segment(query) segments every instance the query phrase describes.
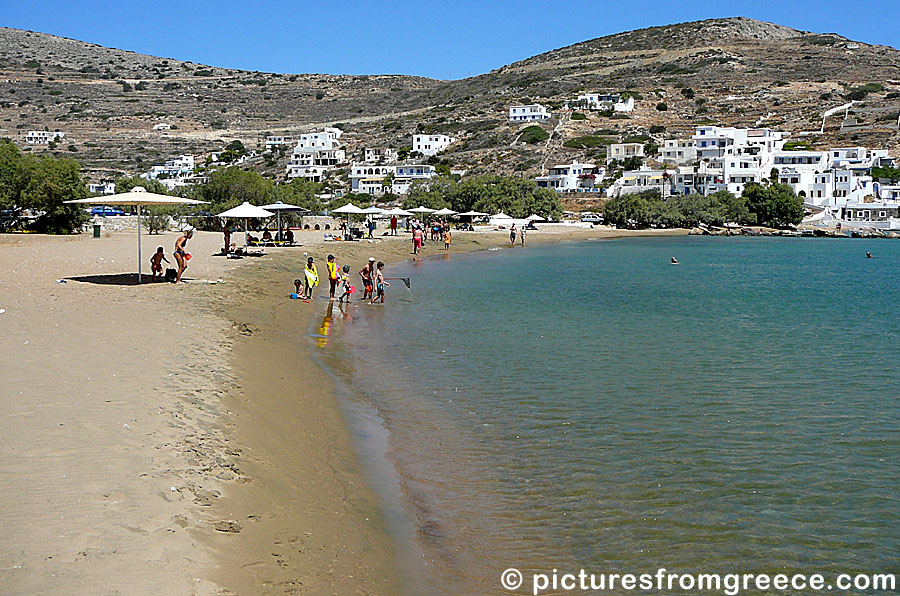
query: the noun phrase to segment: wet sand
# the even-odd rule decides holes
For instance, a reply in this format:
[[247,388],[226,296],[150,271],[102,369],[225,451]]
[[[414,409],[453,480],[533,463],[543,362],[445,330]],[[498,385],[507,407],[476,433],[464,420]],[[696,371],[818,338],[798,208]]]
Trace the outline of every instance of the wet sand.
[[[135,237],[125,232],[101,238],[0,235],[0,354],[0,503],[0,593],[308,594],[395,594],[400,583],[396,554],[375,497],[365,483],[329,377],[310,359],[308,330],[328,305],[325,257],[330,251],[356,272],[370,255],[390,263],[409,258],[409,238],[323,244],[320,231],[297,234],[304,246],[269,250],[269,256],[234,261],[214,256],[222,235],[199,232],[187,248],[195,255],[185,276],[196,283],[134,285]],[[308,304],[287,298],[302,270],[303,251],[315,256],[323,282],[317,299]],[[452,253],[506,245],[506,232],[455,234]],[[620,236],[633,232],[572,229],[529,233],[528,242]],[[176,234],[145,237],[144,257],[158,244],[170,254]],[[441,254],[430,242],[424,255]]]

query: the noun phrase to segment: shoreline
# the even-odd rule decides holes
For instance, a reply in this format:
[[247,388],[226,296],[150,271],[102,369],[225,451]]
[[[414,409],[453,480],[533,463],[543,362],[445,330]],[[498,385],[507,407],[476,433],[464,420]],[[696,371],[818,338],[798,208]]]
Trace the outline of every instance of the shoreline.
[[[332,252],[356,270],[370,253],[389,264],[412,259],[408,236],[351,243],[323,243],[319,232],[300,233],[305,246],[271,250],[269,258],[234,261],[212,257],[222,236],[200,232],[189,246],[196,256],[185,275],[195,283],[178,287],[167,284],[133,285],[134,236],[125,232],[100,238],[0,235],[1,348],[16,364],[2,371],[7,394],[0,465],[6,479],[0,486],[5,506],[0,518],[7,531],[0,543],[0,584],[5,591],[65,594],[77,589],[189,594],[300,593],[396,593],[401,582],[395,549],[377,499],[367,482],[332,382],[310,356],[309,327],[322,312],[318,305],[286,300],[304,251],[312,253],[323,274],[325,254]],[[632,236],[685,235],[687,231],[645,232],[573,228],[528,234],[528,244]],[[505,232],[456,233],[450,254],[508,246]],[[176,233],[148,236],[145,258],[154,243],[171,247]],[[424,259],[447,255],[428,242]]]

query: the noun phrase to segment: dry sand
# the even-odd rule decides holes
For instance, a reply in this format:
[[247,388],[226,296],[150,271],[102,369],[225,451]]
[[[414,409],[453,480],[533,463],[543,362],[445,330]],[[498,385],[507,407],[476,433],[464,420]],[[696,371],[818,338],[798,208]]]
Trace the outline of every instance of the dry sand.
[[[198,233],[187,248],[194,254],[185,278],[227,282],[133,285],[136,255],[134,234],[121,233],[101,238],[0,235],[0,351],[0,594],[396,594],[399,590],[396,556],[375,498],[365,484],[329,378],[310,360],[307,333],[314,318],[323,315],[327,297],[307,304],[287,298],[302,269],[303,251],[315,256],[323,279],[328,252],[358,269],[370,254],[389,263],[409,258],[409,237],[356,243],[323,243],[319,231],[297,234],[304,247],[269,249],[267,257],[232,260],[212,256],[221,240],[220,234]],[[528,242],[632,235],[625,231],[558,229],[528,234]],[[506,232],[455,234],[453,252],[505,245]],[[176,234],[145,237],[144,257],[160,244],[170,256]],[[424,255],[438,253],[430,242]],[[327,280],[318,289],[327,296]]]

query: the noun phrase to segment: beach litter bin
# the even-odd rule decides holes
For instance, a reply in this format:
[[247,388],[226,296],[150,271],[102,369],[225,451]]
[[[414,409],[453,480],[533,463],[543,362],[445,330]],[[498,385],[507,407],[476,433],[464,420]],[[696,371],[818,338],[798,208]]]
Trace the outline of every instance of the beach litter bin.
[[93,238],[100,238],[101,236],[101,225],[99,224],[94,224],[93,227]]

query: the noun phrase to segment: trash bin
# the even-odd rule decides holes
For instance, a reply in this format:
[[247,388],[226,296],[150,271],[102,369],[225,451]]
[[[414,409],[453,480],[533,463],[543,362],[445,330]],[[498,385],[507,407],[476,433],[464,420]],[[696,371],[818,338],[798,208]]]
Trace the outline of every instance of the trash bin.
[[99,224],[94,224],[93,227],[93,238],[100,238],[101,236],[101,225]]

